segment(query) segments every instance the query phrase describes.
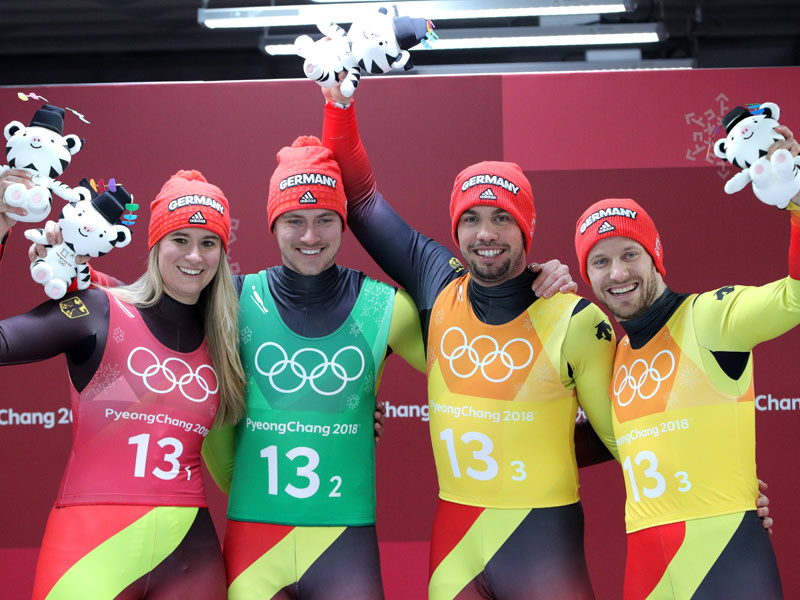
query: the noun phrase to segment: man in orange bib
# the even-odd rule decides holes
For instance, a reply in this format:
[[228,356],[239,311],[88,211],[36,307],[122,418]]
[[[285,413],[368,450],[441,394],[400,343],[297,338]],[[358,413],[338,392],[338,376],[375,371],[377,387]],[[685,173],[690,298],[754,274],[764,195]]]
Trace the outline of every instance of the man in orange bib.
[[578,465],[573,437],[578,401],[609,450],[615,452],[607,392],[615,348],[612,326],[598,305],[570,293],[537,296],[534,290],[548,278],[526,269],[526,257],[531,245],[535,221],[534,195],[525,173],[514,163],[487,160],[467,167],[455,178],[450,205],[452,232],[470,271],[445,247],[419,233],[397,215],[378,190],[359,135],[353,107],[345,109],[328,102],[325,109],[324,140],[336,154],[349,204],[348,225],[376,262],[412,296],[420,315],[426,344],[430,430],[440,491],[431,542],[429,600],[482,600],[489,597],[510,600],[594,600],[586,565],[583,544],[583,515],[578,492]]

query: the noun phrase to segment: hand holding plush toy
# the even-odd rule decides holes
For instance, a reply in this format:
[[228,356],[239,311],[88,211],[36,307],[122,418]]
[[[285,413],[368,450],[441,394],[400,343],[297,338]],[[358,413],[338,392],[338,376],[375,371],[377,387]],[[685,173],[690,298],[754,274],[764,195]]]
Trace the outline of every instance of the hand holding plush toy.
[[768,160],[767,155],[768,148],[776,141],[785,140],[784,136],[774,130],[779,124],[780,109],[775,103],[767,102],[757,107],[764,114],[751,114],[746,108],[739,106],[731,110],[723,119],[723,125],[727,133],[727,137],[716,142],[714,148],[715,155],[742,169],[742,170],[725,183],[725,193],[732,194],[741,190],[752,181],[752,188],[757,198],[766,204],[785,209],[791,199],[800,192],[800,156],[794,157],[790,151],[783,149],[776,150]]
[[[25,231],[26,238],[47,248],[46,258],[39,258],[31,264],[32,279],[44,286],[45,292],[51,299],[58,299],[64,296],[69,286],[77,278],[77,290],[87,289],[91,283],[89,265],[77,264],[75,258],[79,255],[98,257],[110,252],[113,248],[127,246],[131,240],[131,233],[127,226],[118,224],[126,208],[131,206],[132,198],[122,186],[118,185],[98,195],[90,191],[92,198],[65,205],[58,220],[64,242],[49,246],[43,229],[30,229]],[[85,179],[81,185],[89,186]]]
[[28,213],[24,216],[6,212],[11,219],[24,222],[37,222],[45,219],[51,210],[51,192],[72,203],[89,198],[91,193],[83,187],[72,188],[56,180],[71,162],[72,156],[82,149],[83,140],[73,134],[62,136],[64,109],[46,104],[37,111],[28,127],[17,121],[12,121],[5,126],[6,154],[9,164],[0,166],[0,174],[12,168],[23,169],[31,174],[34,185],[31,189],[20,183],[12,184],[6,189],[3,200],[7,205],[24,208]]
[[347,33],[335,23],[317,25],[318,29],[327,37],[317,41],[306,35],[298,37],[295,42],[296,53],[304,59],[304,72],[307,78],[317,81],[323,87],[333,87],[339,84],[339,73],[348,73],[339,86],[344,96],[351,97],[359,83],[362,72],[379,74],[402,68],[408,70],[412,68],[408,49],[424,40],[435,37],[426,19],[390,16],[386,8],[382,7],[374,15],[354,21]]

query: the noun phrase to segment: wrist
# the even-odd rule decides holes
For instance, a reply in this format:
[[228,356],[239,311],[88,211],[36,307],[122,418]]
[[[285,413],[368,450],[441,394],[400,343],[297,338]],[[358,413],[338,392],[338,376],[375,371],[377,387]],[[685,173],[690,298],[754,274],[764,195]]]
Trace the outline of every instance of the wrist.
[[333,106],[333,107],[338,108],[343,110],[347,110],[352,104],[352,99],[341,99],[341,100],[329,98],[326,103]]
[[790,214],[792,221],[794,227],[800,227],[800,206],[793,201],[792,201],[787,205],[786,209]]

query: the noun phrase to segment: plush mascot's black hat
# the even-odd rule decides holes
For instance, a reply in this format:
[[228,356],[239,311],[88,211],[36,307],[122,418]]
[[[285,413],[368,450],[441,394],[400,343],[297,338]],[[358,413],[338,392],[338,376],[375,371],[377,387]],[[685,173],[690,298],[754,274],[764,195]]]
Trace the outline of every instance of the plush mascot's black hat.
[[[408,50],[419,43],[427,37],[427,20],[423,18],[413,18],[406,16],[396,16],[392,19],[396,38],[401,49]],[[410,70],[413,66],[412,62],[409,58],[403,70]]]
[[99,194],[93,190],[88,180],[84,178],[79,184],[89,190],[92,196],[91,202],[96,209],[109,223],[114,224],[119,223],[122,215],[125,211],[125,205],[132,202],[132,197],[121,185],[117,184],[114,191],[107,190]]
[[63,133],[64,116],[65,110],[59,107],[45,104],[41,109],[37,110],[31,121],[30,126],[39,126],[50,130],[60,135],[64,134]]

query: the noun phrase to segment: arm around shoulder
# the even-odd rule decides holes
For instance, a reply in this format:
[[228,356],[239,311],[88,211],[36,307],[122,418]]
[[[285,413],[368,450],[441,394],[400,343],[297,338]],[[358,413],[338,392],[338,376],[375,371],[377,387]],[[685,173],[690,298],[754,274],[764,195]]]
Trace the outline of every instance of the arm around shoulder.
[[612,375],[616,345],[616,340],[613,328],[608,318],[600,308],[587,300],[583,300],[572,315],[563,347],[564,356],[572,368],[573,376],[577,392],[578,400],[592,426],[604,444],[618,461],[619,457],[612,425],[612,407],[608,393]]
[[426,369],[426,360],[419,316],[416,306],[408,293],[403,290],[398,290],[395,296],[393,312],[388,341],[388,345],[410,365],[417,370],[424,373]]
[[221,491],[227,495],[230,491],[232,480],[234,461],[235,439],[235,426],[227,425],[220,428],[213,428],[206,437],[202,446],[202,456],[210,474]]

